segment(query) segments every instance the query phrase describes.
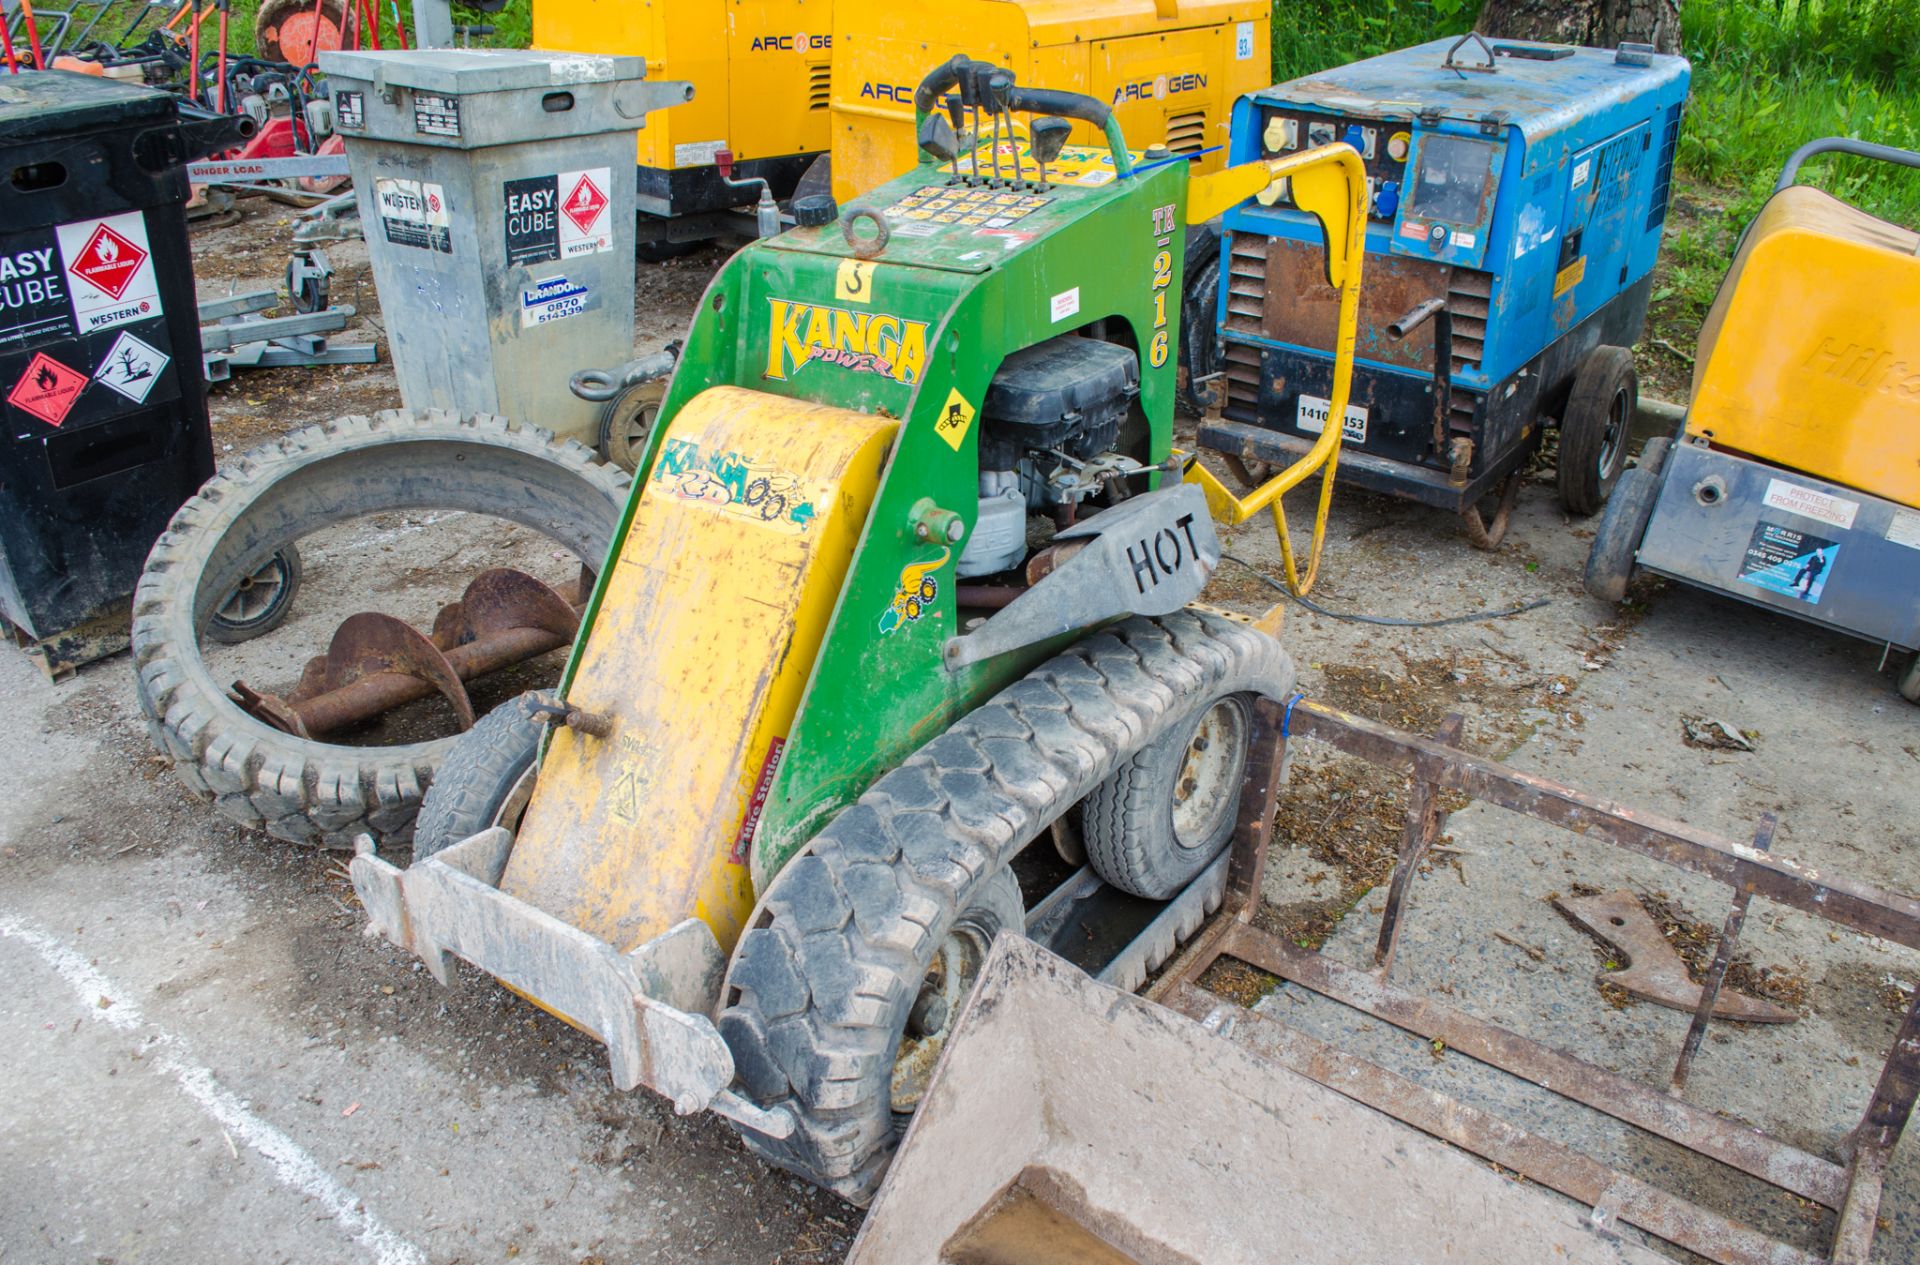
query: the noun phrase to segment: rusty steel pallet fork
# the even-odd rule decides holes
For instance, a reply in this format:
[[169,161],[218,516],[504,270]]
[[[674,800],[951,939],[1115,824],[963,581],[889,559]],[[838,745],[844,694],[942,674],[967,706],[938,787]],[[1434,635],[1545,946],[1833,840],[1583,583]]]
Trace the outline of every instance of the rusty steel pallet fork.
[[[1920,901],[1767,855],[1775,820],[1764,816],[1749,845],[1651,813],[1639,812],[1458,748],[1462,718],[1450,714],[1434,739],[1422,738],[1298,697],[1287,704],[1256,702],[1249,778],[1231,848],[1227,891],[1221,912],[1148,989],[1147,996],[1216,1030],[1230,1026],[1242,1042],[1276,1064],[1591,1207],[1596,1227],[1625,1223],[1721,1265],[1867,1265],[1889,1159],[1920,1094],[1920,997],[1909,1005],[1862,1117],[1841,1146],[1848,1160],[1839,1164],[1680,1097],[1755,895],[1873,938],[1920,949]],[[1441,793],[1462,793],[1724,884],[1734,893],[1697,1008],[1667,1087],[1641,1083],[1388,982],[1414,875],[1442,830]],[[1210,965],[1234,959],[1469,1057],[1830,1210],[1839,1218],[1826,1255],[1807,1252],[1476,1107],[1466,1105],[1298,1030],[1239,1008],[1197,984]],[[1375,949],[1373,973],[1358,970],[1254,927],[1274,809],[1289,741],[1311,739],[1411,778],[1414,791]]]

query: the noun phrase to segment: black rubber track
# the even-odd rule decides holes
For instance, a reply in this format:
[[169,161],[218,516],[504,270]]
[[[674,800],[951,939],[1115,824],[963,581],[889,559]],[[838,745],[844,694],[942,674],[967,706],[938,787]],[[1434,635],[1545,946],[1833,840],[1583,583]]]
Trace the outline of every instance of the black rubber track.
[[906,1016],[936,948],[958,914],[1018,851],[1138,750],[1192,714],[1193,700],[1242,691],[1281,699],[1293,688],[1293,666],[1279,643],[1252,628],[1208,613],[1185,611],[1159,619],[1135,618],[1083,641],[1004,690],[878,780],[771,882],[730,963],[720,1028],[734,1053],[741,1091],[764,1107],[785,1107],[798,1121],[794,1135],[781,1140],[741,1131],[754,1152],[860,1205],[872,1200],[904,1124],[890,1108],[889,1081]]
[[257,720],[233,703],[198,651],[216,604],[271,551],[331,524],[369,513],[409,509],[445,509],[491,515],[537,530],[596,568],[601,564],[627,498],[628,478],[579,444],[496,416],[390,410],[371,416],[348,416],[294,432],[233,459],[178,511],[150,553],[134,596],[132,642],[138,699],[154,741],[186,787],[240,823],[292,842],[348,849],[363,831],[382,843],[408,843],[423,794],[454,738],[383,747],[354,747],[297,738]]

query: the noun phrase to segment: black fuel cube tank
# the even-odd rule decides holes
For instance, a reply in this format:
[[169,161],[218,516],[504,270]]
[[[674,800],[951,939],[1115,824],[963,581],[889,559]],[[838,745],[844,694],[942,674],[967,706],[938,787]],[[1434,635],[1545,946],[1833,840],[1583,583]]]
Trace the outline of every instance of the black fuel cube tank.
[[185,207],[190,191],[183,164],[208,125],[181,125],[172,93],[64,72],[25,72],[0,79],[0,490],[0,612],[11,635],[56,676],[125,646],[131,594],[146,554],[176,509],[210,476],[213,466]]
[[1140,385],[1137,355],[1124,346],[1066,334],[1023,349],[1005,358],[986,393],[980,458],[982,469],[1011,470],[1028,451],[1055,448],[1082,460],[1111,449]]

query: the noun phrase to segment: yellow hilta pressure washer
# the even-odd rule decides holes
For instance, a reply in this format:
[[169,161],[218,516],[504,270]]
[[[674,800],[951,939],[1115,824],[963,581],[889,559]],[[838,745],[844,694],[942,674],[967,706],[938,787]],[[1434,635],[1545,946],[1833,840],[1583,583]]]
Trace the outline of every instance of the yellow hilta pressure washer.
[[[1905,651],[1920,650],[1920,313],[1920,234],[1876,218],[1820,190],[1793,184],[1805,159],[1834,151],[1919,168],[1920,154],[1839,137],[1810,142],[1789,158],[1772,196],[1747,231],[1700,333],[1689,409],[1679,438],[1650,440],[1636,467],[1626,473],[1599,527],[1587,566],[1586,588],[1602,600],[1620,601],[1637,568]],[[1901,694],[1920,703],[1920,653],[1913,655],[1899,678]]]

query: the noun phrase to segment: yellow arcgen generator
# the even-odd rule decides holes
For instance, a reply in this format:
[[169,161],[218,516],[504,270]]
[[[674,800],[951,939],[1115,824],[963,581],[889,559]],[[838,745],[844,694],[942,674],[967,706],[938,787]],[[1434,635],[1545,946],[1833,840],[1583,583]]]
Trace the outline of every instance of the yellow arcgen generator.
[[[1010,68],[1019,79],[1084,93],[1107,103],[1135,143],[1197,156],[1196,174],[1221,167],[1232,101],[1270,80],[1270,10],[1263,0],[935,0],[904,6],[872,0],[685,0],[639,4],[621,0],[535,0],[532,42],[537,49],[645,56],[650,77],[685,79],[696,85],[692,101],[651,117],[636,139],[641,213],[689,223],[661,226],[660,240],[689,240],[715,234],[697,219],[751,203],[763,178],[775,199],[787,201],[815,161],[831,149],[832,189],[842,201],[912,169],[917,160],[911,91],[926,67],[965,49]],[[1101,138],[1082,125],[1073,143],[1094,144]],[[826,192],[824,165],[808,182]],[[731,179],[715,160],[731,155]]]

